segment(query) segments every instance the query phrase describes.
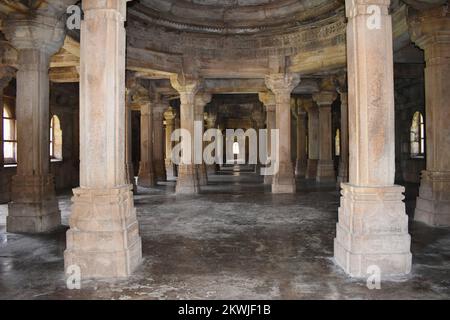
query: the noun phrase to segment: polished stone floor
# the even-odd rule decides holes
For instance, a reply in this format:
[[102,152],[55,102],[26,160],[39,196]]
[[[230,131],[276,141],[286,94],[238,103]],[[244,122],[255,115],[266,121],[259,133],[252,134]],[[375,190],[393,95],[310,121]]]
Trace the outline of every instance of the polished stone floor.
[[[365,280],[350,279],[335,265],[332,258],[339,193],[333,185],[318,185],[313,182],[299,181],[296,195],[272,195],[269,188],[264,186],[260,177],[248,172],[236,172],[229,169],[210,178],[210,184],[198,196],[175,196],[173,182],[165,183],[153,189],[140,189],[135,199],[143,244],[143,264],[130,279],[111,281],[83,281],[81,290],[66,290],[63,268],[63,252],[65,248],[65,227],[53,234],[28,236],[6,233],[4,223],[7,207],[0,205],[0,299],[257,299],[450,299],[450,228],[432,228],[411,221],[410,230],[412,237],[413,269],[410,275],[398,278],[382,279],[381,290],[368,290]],[[66,226],[70,212],[70,193],[59,197],[63,220]],[[408,209],[414,205],[408,201]]]

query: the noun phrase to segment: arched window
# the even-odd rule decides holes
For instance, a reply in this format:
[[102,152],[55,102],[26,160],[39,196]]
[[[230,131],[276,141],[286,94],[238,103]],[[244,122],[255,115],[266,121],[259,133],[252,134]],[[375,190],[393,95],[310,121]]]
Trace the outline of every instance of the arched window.
[[424,117],[420,112],[416,112],[413,117],[410,134],[411,153],[411,157],[424,157],[425,153],[425,130]]
[[4,163],[6,164],[17,163],[17,134],[16,121],[11,110],[7,106],[3,106],[3,146],[4,150],[3,151]]
[[59,119],[56,115],[51,118],[50,127],[50,155],[51,159],[60,160],[62,160],[62,132]]
[[233,154],[235,155],[239,155],[240,153],[240,147],[238,142],[234,142],[233,145]]
[[341,150],[340,139],[340,129],[338,129],[336,130],[335,141],[335,154],[336,156],[340,156],[341,153],[340,148]]

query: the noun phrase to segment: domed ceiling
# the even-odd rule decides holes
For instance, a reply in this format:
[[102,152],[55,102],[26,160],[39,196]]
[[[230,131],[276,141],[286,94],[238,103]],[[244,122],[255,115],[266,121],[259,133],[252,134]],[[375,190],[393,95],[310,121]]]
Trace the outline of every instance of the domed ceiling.
[[131,14],[144,18],[154,24],[169,28],[195,32],[230,34],[239,34],[265,32],[300,25],[325,18],[333,14],[344,6],[344,0],[139,0],[130,6]]

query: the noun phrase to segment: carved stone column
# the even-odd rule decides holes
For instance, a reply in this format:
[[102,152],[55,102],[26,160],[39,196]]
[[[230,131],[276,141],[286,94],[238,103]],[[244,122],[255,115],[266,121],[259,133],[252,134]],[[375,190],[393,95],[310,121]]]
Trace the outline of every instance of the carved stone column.
[[191,144],[191,156],[189,157],[185,153],[182,157],[181,162],[178,168],[178,176],[176,188],[176,194],[194,194],[199,192],[199,187],[194,160],[193,140],[194,134],[194,117],[195,97],[200,87],[200,81],[196,79],[192,79],[186,78],[180,75],[181,76],[175,76],[171,78],[171,85],[179,92],[181,101],[180,110],[180,127],[190,133],[191,137],[190,146]]
[[167,111],[164,114],[164,118],[166,122],[165,139],[166,146],[165,149],[165,166],[166,170],[167,180],[175,180],[175,169],[174,164],[172,161],[172,148],[173,144],[171,140],[171,137],[174,130],[176,113],[172,107],[169,107]]
[[10,192],[9,188],[10,186],[10,182],[8,178],[5,174],[4,165],[4,147],[3,143],[4,139],[3,134],[4,130],[3,129],[3,91],[8,85],[15,73],[15,69],[8,67],[0,66],[0,203],[6,203],[10,201]]
[[341,148],[339,166],[339,170],[337,182],[339,187],[341,183],[348,182],[349,162],[349,154],[348,117],[348,96],[347,92],[340,90],[341,110],[341,115],[340,144]]
[[450,226],[450,114],[449,102],[450,98],[449,84],[450,80],[450,32],[450,14],[447,7],[440,7],[417,14],[412,17],[410,23],[413,41],[425,51],[426,68],[425,74],[426,110],[426,171],[422,172],[422,179],[414,219],[433,226]]
[[[394,185],[395,167],[395,138],[392,31],[391,17],[388,12],[389,0],[346,0],[348,22],[347,33],[348,67],[350,174],[349,184],[342,184],[342,196],[334,248],[335,261],[351,276],[364,277],[368,276],[368,267],[375,266],[380,269],[382,276],[405,274],[409,273],[411,268],[410,237],[408,233],[408,218],[406,214],[403,193],[405,188]],[[380,24],[373,25],[369,23],[373,17],[368,9],[371,4],[381,9]]]
[[134,168],[132,158],[132,119],[131,97],[127,92],[126,96],[125,125],[126,126],[125,133],[126,137],[125,140],[125,150],[126,148],[125,163],[126,177],[127,183],[133,185],[133,193],[137,193],[137,187],[135,178],[134,173]]
[[141,114],[140,123],[140,142],[141,148],[140,157],[140,161],[138,177],[138,185],[144,187],[152,187],[156,185],[156,178],[153,157],[153,117],[152,106],[149,101],[142,101],[140,110]]
[[38,13],[31,18],[22,15],[10,16],[4,24],[4,33],[13,46],[18,50],[17,95],[16,105],[18,150],[17,155],[17,174],[12,178],[11,199],[7,221],[7,231],[21,233],[38,233],[51,231],[59,227],[61,223],[61,219],[55,192],[54,178],[49,171],[49,128],[50,124],[49,111],[49,66],[51,56],[61,48],[64,38],[64,23],[55,16],[42,15]]
[[153,158],[155,174],[157,181],[166,181],[165,162],[164,146],[163,142],[165,141],[164,132],[164,117],[163,115],[168,106],[169,105],[167,101],[159,101],[154,104],[152,109],[153,115]]
[[[207,130],[211,129],[215,129],[216,127],[217,114],[211,114],[211,113],[207,115],[206,124],[206,128]],[[207,174],[208,176],[211,175],[216,174],[216,164],[211,164],[213,165],[206,165]],[[217,149],[217,141],[215,141],[216,147],[216,151]],[[206,145],[210,144],[207,141]]]
[[[266,85],[275,94],[276,108],[276,127],[279,131],[278,162],[279,168],[273,179],[272,186],[272,193],[296,193],[296,186],[294,173],[294,169],[291,158],[291,122],[290,99],[291,92],[300,83],[300,78],[298,75],[290,74],[274,74],[266,77]],[[273,160],[273,155],[270,156]]]
[[[267,133],[267,155],[271,158],[271,131],[276,128],[276,102],[274,94],[270,92],[259,93],[259,100],[264,104],[266,111],[266,124],[268,132]],[[264,178],[264,185],[272,185],[273,177],[272,175],[265,175]]]
[[306,121],[307,115],[304,109],[300,106],[297,110],[297,156],[295,173],[297,177],[305,177],[307,165],[307,158],[306,147],[307,143],[306,138],[307,133],[306,126]]
[[141,261],[141,242],[135,208],[133,203],[132,186],[126,182],[125,163],[125,34],[124,22],[126,15],[126,0],[110,0],[106,2],[95,0],[83,0],[84,18],[81,29],[80,86],[80,188],[74,190],[72,213],[70,220],[70,228],[67,234],[67,248],[65,252],[65,265],[67,269],[73,265],[81,267],[81,278],[109,278],[129,276]]
[[[202,135],[204,132],[204,109],[207,104],[211,101],[213,95],[204,93],[196,95],[195,102],[195,113],[194,117],[195,121],[201,123],[201,129]],[[202,164],[196,164],[197,176],[200,186],[204,186],[208,184],[207,172],[206,165],[202,158]],[[202,156],[203,154],[203,143],[202,145]]]
[[317,103],[319,110],[319,160],[317,170],[316,180],[319,182],[329,182],[336,181],[336,177],[332,155],[332,143],[333,139],[332,134],[332,123],[331,106],[338,95],[334,92],[324,92],[326,91],[313,95],[313,100]]
[[307,167],[305,175],[305,179],[316,179],[317,174],[317,170],[319,155],[319,112],[317,107],[312,100],[304,100],[303,106],[307,112],[308,116],[308,154]]

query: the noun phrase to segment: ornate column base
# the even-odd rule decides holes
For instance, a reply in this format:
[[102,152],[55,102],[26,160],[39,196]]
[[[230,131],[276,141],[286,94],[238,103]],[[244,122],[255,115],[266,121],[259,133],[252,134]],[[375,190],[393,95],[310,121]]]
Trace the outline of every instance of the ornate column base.
[[306,179],[316,179],[317,173],[318,160],[316,159],[308,159],[307,162],[307,166],[305,176]]
[[297,159],[296,163],[295,172],[295,176],[298,177],[305,177],[306,173],[307,165],[307,161],[305,160]]
[[319,182],[336,182],[336,177],[335,172],[334,165],[333,161],[331,161],[319,160],[317,168],[317,172],[316,181]]
[[180,164],[178,168],[178,176],[176,188],[176,194],[195,194],[199,192],[199,185],[196,170],[196,165],[190,165]]
[[17,175],[12,177],[12,190],[11,195],[12,201],[8,205],[7,228],[7,232],[16,233],[44,233],[52,231],[61,226],[61,215],[58,207],[58,203],[55,196],[53,176],[19,176]]
[[6,177],[4,172],[0,172],[0,204],[4,204],[9,202],[11,197],[10,190],[10,182],[7,176]]
[[166,172],[167,180],[175,180],[176,178],[175,172],[175,168],[173,162],[172,163],[171,159],[166,159],[165,162],[165,168]]
[[272,189],[272,193],[280,194],[285,193],[296,193],[296,184],[293,169],[292,163],[280,163],[279,170],[277,174],[273,176]]
[[339,219],[336,236],[334,243],[334,257],[336,262],[348,274],[353,277],[368,277],[367,271],[368,267],[374,265],[380,268],[382,276],[391,275],[402,275],[410,273],[412,257],[410,250],[411,237],[408,233],[408,218],[405,212],[404,195],[404,188],[399,186],[385,187],[359,187],[348,184],[342,184],[342,190],[341,205],[339,209]]
[[450,226],[450,172],[437,172],[423,171],[419,194],[417,201],[414,220],[422,222],[432,226]]
[[133,204],[132,185],[127,185],[111,189],[98,189],[80,188],[74,189],[72,212],[70,219],[70,228],[67,232],[67,248],[64,254],[65,268],[73,265],[80,266],[82,279],[95,278],[117,278],[129,276],[141,262],[142,258],[141,243],[138,224],[136,217],[136,210]]
[[141,161],[140,164],[138,178],[138,185],[142,187],[146,187],[147,188],[156,186],[156,178],[154,172],[153,167],[150,163]]
[[154,160],[155,178],[156,176],[157,181],[166,181],[167,178],[165,168],[165,161],[161,160]]
[[204,164],[200,164],[202,165],[197,165],[197,173],[198,181],[200,186],[206,186],[208,183],[206,168],[206,165]]

